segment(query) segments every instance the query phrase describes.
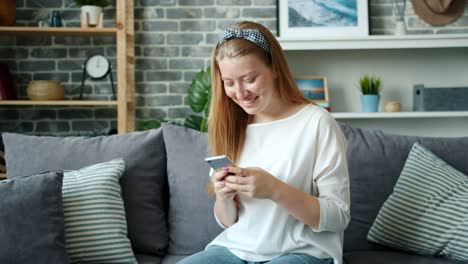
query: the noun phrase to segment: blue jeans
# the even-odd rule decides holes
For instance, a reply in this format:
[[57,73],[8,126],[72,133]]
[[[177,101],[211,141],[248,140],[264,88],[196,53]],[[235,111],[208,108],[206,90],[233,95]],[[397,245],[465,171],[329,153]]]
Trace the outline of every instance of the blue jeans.
[[332,264],[334,260],[330,258],[324,259],[315,258],[315,257],[304,254],[286,254],[268,261],[261,262],[257,262],[245,261],[239,258],[230,252],[227,248],[219,246],[211,246],[207,250],[199,252],[184,259],[177,263],[178,264],[245,264],[261,264],[265,263],[272,264]]

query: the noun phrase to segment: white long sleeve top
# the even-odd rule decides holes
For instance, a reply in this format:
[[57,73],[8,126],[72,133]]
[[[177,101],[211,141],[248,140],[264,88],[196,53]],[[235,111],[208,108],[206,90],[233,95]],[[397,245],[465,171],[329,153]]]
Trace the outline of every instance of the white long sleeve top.
[[[241,167],[260,167],[279,179],[302,191],[318,197],[320,208],[320,221],[318,230],[308,226],[291,215],[288,211],[271,200],[251,198],[241,194],[239,196],[241,203],[238,213],[238,220],[214,239],[207,247],[218,245],[228,248],[233,254],[246,261],[267,261],[287,253],[304,253],[320,258],[333,258],[335,264],[342,264],[343,233],[350,219],[350,204],[349,181],[346,157],[347,143],[340,129],[331,115],[324,109],[314,105],[308,105],[285,119],[264,123],[252,124],[247,127],[246,141],[237,165]],[[219,224],[224,228],[217,218]]]

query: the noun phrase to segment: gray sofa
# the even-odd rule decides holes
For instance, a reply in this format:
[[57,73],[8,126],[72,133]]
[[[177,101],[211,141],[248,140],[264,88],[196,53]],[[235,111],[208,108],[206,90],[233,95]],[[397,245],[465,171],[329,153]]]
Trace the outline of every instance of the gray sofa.
[[[128,235],[138,262],[145,264],[156,263],[171,264],[191,254],[201,250],[222,230],[215,222],[212,209],[214,200],[207,195],[205,190],[209,182],[208,175],[209,169],[202,159],[208,155],[206,134],[173,125],[166,125],[160,129],[134,133],[90,138],[78,137],[59,138],[53,137],[40,137],[6,133],[2,134],[5,147],[8,176],[12,178],[48,171],[67,169],[77,169],[84,166],[120,157],[124,158],[126,165],[121,181],[122,191],[127,221]],[[368,242],[366,236],[381,207],[392,191],[414,142],[418,142],[462,172],[468,175],[468,163],[464,154],[468,148],[468,138],[430,138],[390,135],[381,132],[354,128],[345,124],[340,124],[349,144],[348,152],[351,195],[351,221],[345,232],[344,243],[344,263],[389,263],[432,264],[453,263],[446,259],[417,255]]]

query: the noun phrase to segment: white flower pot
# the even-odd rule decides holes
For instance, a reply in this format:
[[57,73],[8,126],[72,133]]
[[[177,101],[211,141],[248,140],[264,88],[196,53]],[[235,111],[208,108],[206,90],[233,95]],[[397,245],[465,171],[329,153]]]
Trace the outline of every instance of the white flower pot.
[[395,35],[406,35],[407,32],[405,22],[403,21],[396,21],[395,26]]
[[81,18],[82,24],[84,24],[90,26],[96,26],[99,24],[102,11],[102,7],[86,5],[81,7]]

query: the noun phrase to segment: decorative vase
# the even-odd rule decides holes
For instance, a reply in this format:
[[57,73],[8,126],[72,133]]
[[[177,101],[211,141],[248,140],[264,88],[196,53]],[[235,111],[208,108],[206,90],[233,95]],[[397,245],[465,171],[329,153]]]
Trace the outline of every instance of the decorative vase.
[[389,102],[385,102],[384,107],[385,112],[400,112],[401,110],[401,106],[400,102],[394,101],[387,101]]
[[361,95],[361,100],[362,112],[378,112],[379,103],[380,99],[380,95],[372,94],[363,94],[365,95]]
[[97,6],[85,5],[81,7],[81,23],[82,27],[90,27],[88,26],[94,27],[99,26],[97,27],[102,27],[102,18],[103,16],[102,7]]
[[16,22],[16,4],[15,0],[4,0],[1,5],[3,6],[0,9],[0,26],[15,26]]
[[62,27],[62,20],[59,12],[57,11],[53,11],[51,19],[51,21],[50,25],[53,27]]
[[405,22],[404,20],[399,20],[395,22],[395,27],[394,34],[397,35],[406,35],[407,32]]
[[34,80],[29,83],[27,90],[27,96],[32,100],[64,100],[64,88],[62,84],[58,81],[52,80]]

